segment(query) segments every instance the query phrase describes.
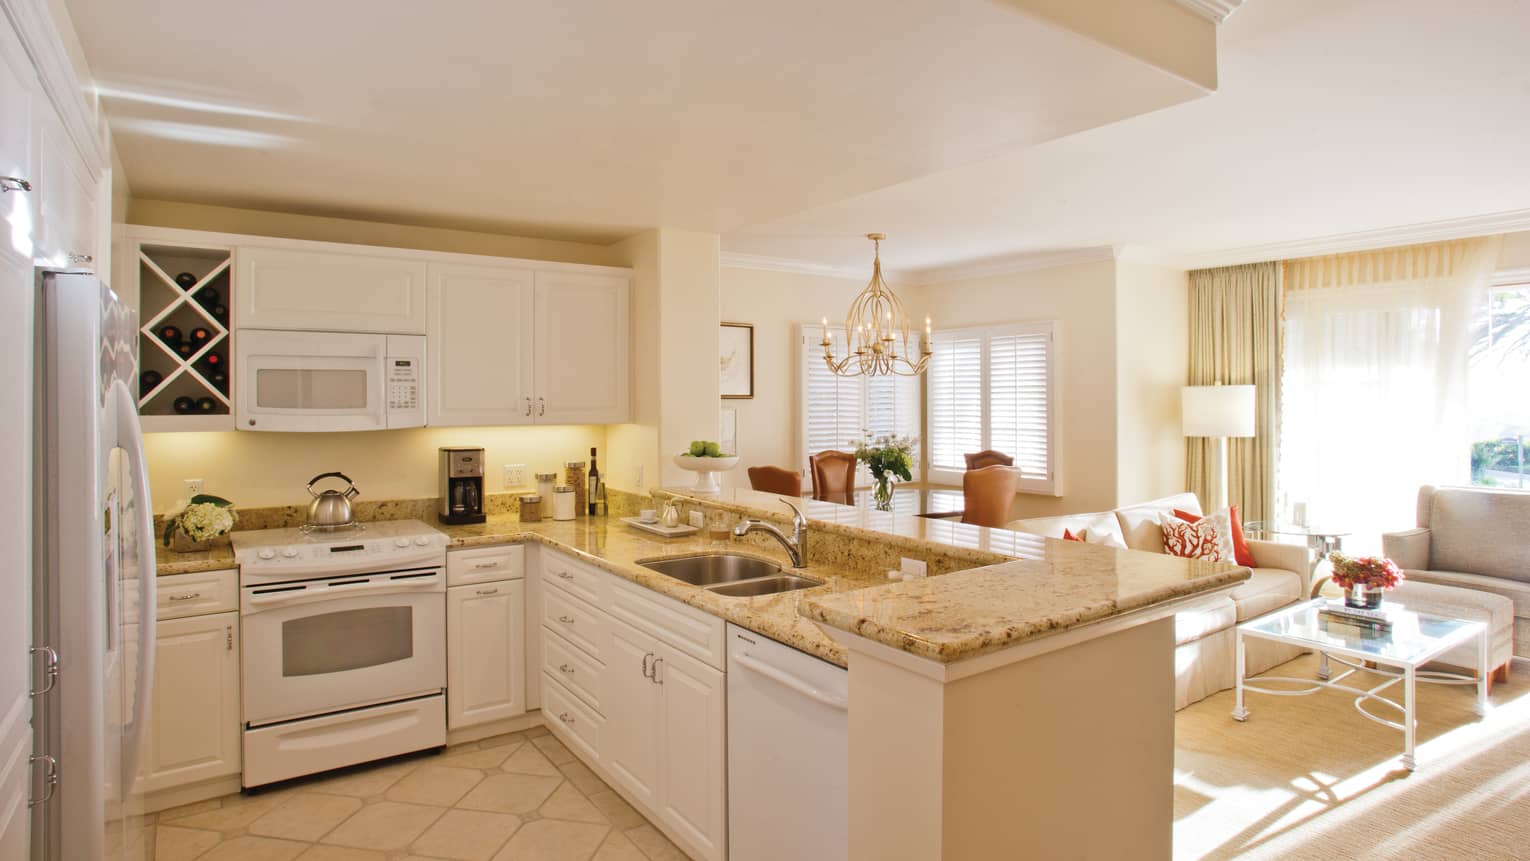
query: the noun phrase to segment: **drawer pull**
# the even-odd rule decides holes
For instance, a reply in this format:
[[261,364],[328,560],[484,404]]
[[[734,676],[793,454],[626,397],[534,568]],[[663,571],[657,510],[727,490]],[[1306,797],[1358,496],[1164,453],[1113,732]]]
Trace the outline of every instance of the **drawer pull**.
[[651,665],[651,672],[650,679],[654,684],[663,685],[664,683],[659,673],[660,666],[663,662],[663,657],[655,658]]
[[476,590],[476,594],[482,596],[493,595],[498,593],[498,587],[483,589]]
[[574,575],[567,571],[558,571],[557,575],[560,579],[569,580],[574,580]]
[[0,176],[0,193],[8,192],[13,190],[18,191],[28,192],[32,190],[32,185],[26,180],[18,177],[6,176]]
[[652,680],[653,676],[650,673],[649,661],[654,658],[654,653],[650,652],[645,654],[642,660],[642,673],[644,677]]
[[492,569],[500,567],[500,561],[494,561],[492,562],[486,562],[476,563],[473,567],[480,570]]
[[572,624],[576,621],[573,617],[566,615],[561,615],[558,617],[558,621],[564,624]]
[[230,626],[226,626],[226,651],[233,651],[233,632],[231,624]]
[[46,683],[43,687],[29,691],[29,696],[36,697],[47,693],[54,688],[59,677],[60,667],[58,652],[53,648],[46,646],[31,647],[28,652],[34,656],[38,654],[43,655],[43,673]]
[[572,725],[575,721],[574,717],[565,712],[559,714],[559,719],[567,724]]
[[564,673],[570,675],[575,674],[575,668],[572,667],[565,663],[559,666],[559,670]]
[[168,600],[172,602],[183,601],[195,599],[201,597],[201,592],[194,592],[178,595],[172,595],[168,597]]

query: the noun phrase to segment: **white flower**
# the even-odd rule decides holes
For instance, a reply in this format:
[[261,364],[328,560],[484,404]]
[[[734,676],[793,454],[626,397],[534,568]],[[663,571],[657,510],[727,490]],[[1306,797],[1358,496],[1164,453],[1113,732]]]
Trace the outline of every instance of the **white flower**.
[[178,517],[180,528],[187,536],[196,541],[205,541],[225,534],[231,531],[237,516],[231,508],[207,502],[188,505]]

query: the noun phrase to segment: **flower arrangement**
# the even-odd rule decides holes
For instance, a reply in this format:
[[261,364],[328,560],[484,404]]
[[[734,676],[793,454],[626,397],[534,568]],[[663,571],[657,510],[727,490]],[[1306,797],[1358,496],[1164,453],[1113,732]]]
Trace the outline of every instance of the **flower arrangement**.
[[213,495],[199,494],[192,497],[185,506],[167,519],[163,540],[167,547],[172,546],[172,540],[184,536],[190,544],[204,544],[231,531],[238,518],[231,501]]
[[891,510],[892,481],[894,477],[907,481],[912,480],[912,456],[918,439],[912,436],[884,435],[873,437],[869,431],[864,431],[861,441],[853,441],[856,460],[867,465],[876,484],[874,495],[879,510]]
[[1405,579],[1402,569],[1392,560],[1382,557],[1352,557],[1339,553],[1333,553],[1329,557],[1332,567],[1332,581],[1346,590],[1346,605],[1375,609],[1379,605],[1383,591],[1393,589]]

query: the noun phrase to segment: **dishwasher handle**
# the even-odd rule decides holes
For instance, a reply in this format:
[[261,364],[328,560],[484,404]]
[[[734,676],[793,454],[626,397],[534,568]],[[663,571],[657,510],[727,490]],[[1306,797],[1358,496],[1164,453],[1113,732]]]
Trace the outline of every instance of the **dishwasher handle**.
[[779,684],[831,708],[842,711],[848,711],[848,699],[826,693],[777,668],[746,654],[738,654],[731,657],[731,662],[745,669],[758,674]]

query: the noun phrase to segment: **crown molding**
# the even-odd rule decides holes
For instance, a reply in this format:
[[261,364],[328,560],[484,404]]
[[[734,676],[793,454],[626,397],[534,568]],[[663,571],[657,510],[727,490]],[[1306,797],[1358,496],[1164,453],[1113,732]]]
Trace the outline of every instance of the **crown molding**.
[[1277,260],[1285,260],[1369,250],[1388,247],[1449,240],[1530,230],[1530,209],[1526,209],[1327,236],[1312,239],[1263,244],[1181,257],[1177,262],[1189,270]]
[[43,0],[0,0],[0,12],[10,19],[33,65],[41,88],[55,107],[68,135],[86,161],[94,181],[109,166],[110,158],[100,127],[84,95],[82,87],[55,23]]
[[1512,269],[1505,269],[1495,272],[1490,281],[1491,286],[1514,286],[1530,284],[1530,267]]
[[1243,0],[1174,0],[1177,4],[1195,14],[1210,21],[1214,24],[1221,24],[1242,5]]
[[949,265],[910,270],[901,273],[905,282],[926,285],[952,282],[1032,271],[1085,263],[1116,260],[1119,251],[1111,245],[1044,252],[1029,252]]
[[790,258],[776,257],[724,251],[720,254],[719,265],[723,267],[813,275],[825,277],[864,279],[869,277],[870,271],[869,265],[862,267],[843,267]]

